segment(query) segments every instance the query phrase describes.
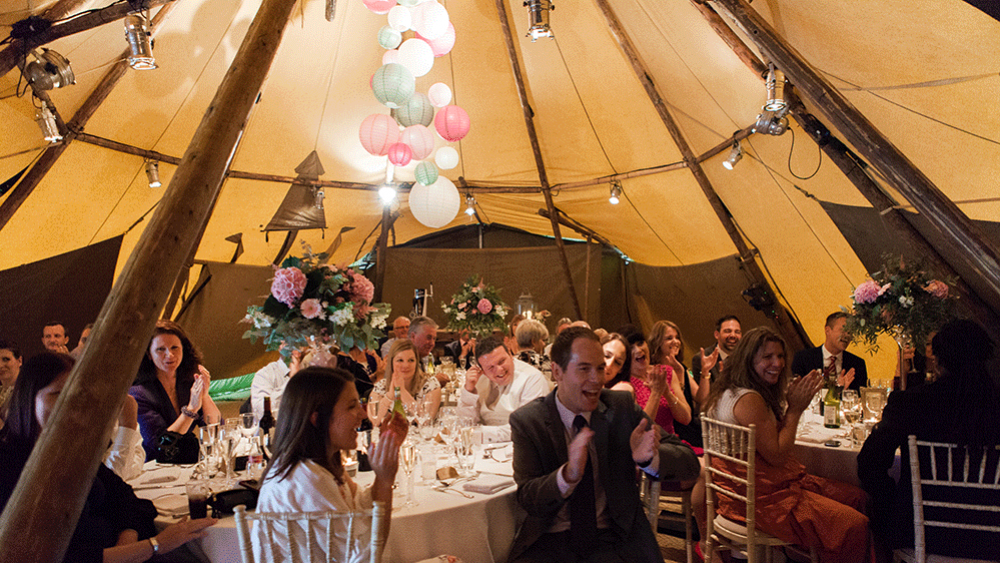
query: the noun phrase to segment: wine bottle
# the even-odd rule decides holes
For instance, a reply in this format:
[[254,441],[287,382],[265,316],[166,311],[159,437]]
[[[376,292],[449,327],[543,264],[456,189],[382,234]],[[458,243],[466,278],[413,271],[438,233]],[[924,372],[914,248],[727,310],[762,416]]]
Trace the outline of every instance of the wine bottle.
[[275,421],[271,409],[271,399],[268,395],[263,398],[263,413],[259,422],[260,436],[262,444],[262,449],[265,459],[269,459],[271,449],[273,442]]
[[393,404],[392,411],[394,413],[399,413],[405,420],[407,416],[401,397],[401,388],[398,386],[396,386],[394,391],[395,397]]
[[824,426],[828,428],[840,428],[840,415],[839,411],[841,402],[837,390],[837,386],[831,385],[827,387],[827,392],[823,401],[824,409]]

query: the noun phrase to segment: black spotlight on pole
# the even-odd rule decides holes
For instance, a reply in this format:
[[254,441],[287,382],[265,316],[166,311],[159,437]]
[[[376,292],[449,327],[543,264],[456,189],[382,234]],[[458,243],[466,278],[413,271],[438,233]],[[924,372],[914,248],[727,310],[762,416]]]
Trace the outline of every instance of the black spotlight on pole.
[[777,318],[776,303],[772,294],[767,288],[759,284],[753,284],[742,292],[742,296],[752,308],[763,313],[769,318]]

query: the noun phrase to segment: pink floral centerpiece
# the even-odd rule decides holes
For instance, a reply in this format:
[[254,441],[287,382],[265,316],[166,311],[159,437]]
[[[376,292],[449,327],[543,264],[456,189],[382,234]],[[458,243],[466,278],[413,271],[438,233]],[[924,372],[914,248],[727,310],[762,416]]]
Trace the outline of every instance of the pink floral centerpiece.
[[497,290],[491,286],[485,285],[477,274],[467,280],[449,302],[442,304],[442,308],[448,317],[448,330],[460,331],[467,330],[478,338],[489,335],[495,330],[503,330],[505,326],[505,317],[509,310],[502,300]]

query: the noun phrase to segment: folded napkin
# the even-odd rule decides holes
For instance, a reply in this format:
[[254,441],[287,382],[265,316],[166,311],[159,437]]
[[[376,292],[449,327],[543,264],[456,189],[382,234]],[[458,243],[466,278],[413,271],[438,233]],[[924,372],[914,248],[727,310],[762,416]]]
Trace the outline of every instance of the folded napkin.
[[474,464],[474,469],[479,472],[505,476],[509,477],[513,476],[512,462],[513,456],[513,447],[511,443],[504,446],[498,447],[494,445],[488,446],[483,450],[483,454],[477,454]]
[[181,478],[181,468],[174,466],[165,466],[150,471],[146,471],[136,479],[130,481],[130,485],[135,489],[163,487],[164,486],[171,486]]
[[499,475],[483,474],[473,480],[462,485],[463,489],[470,492],[474,492],[484,494],[493,494],[514,485],[514,480],[510,477]]
[[184,494],[167,494],[153,499],[153,502],[156,507],[158,512],[164,516],[179,517],[187,515],[189,512],[187,496]]

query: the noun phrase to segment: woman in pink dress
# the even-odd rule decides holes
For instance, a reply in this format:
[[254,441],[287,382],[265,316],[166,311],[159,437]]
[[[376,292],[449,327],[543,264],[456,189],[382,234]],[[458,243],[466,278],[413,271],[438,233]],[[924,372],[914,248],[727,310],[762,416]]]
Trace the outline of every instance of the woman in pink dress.
[[650,366],[649,346],[640,332],[634,332],[625,336],[631,346],[631,356],[622,371],[629,374],[629,380],[622,382],[612,388],[627,390],[633,393],[637,402],[644,410],[665,432],[674,433],[674,420],[687,425],[691,420],[691,410],[684,398],[679,379],[674,377],[672,368],[667,365]]

